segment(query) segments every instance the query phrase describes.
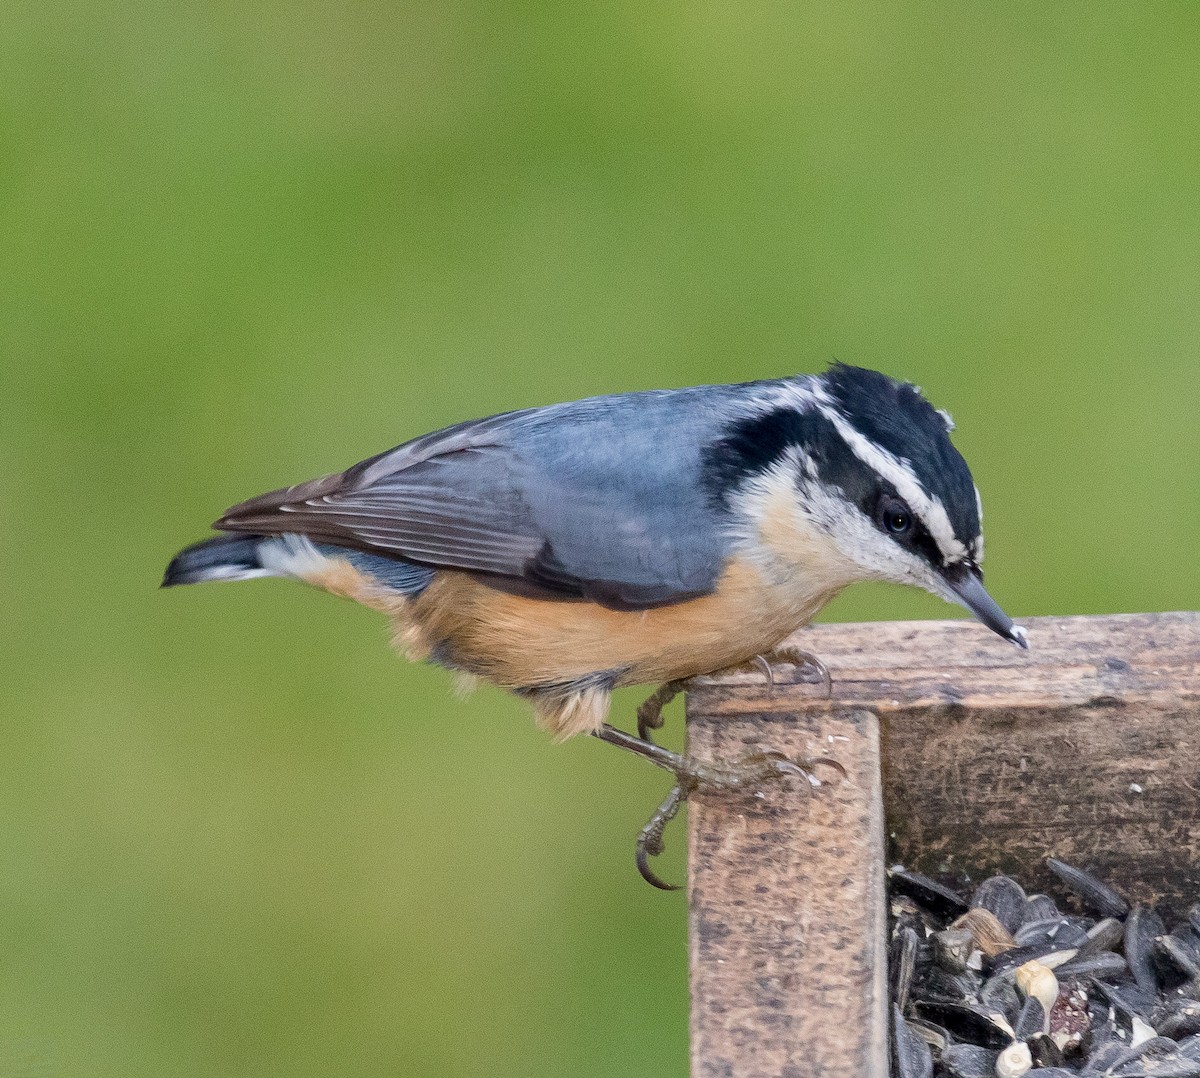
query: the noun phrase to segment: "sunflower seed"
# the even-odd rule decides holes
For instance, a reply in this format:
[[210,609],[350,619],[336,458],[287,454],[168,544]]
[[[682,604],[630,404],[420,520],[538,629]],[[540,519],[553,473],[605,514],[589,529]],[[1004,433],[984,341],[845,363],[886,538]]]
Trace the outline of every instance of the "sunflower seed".
[[960,1044],[943,1051],[940,1062],[941,1068],[949,1078],[991,1078],[995,1075],[998,1052],[969,1044]]
[[966,912],[969,906],[957,893],[922,874],[910,871],[901,865],[894,865],[887,871],[893,890],[900,894],[908,896],[931,911],[943,915],[954,917]]
[[1129,905],[1121,896],[1093,875],[1051,856],[1046,862],[1047,866],[1083,903],[1087,908],[1092,909],[1104,917],[1123,917],[1129,910]]
[[1042,894],[1035,894],[1027,898],[1023,919],[1023,923],[1036,920],[1042,920],[1055,918],[1061,915],[1057,906],[1049,896]]
[[893,1037],[893,1049],[897,1078],[933,1078],[933,1062],[930,1048],[923,1038],[910,1031],[899,1007],[894,1004],[892,1009]]
[[1131,910],[1125,922],[1125,954],[1136,983],[1145,991],[1155,993],[1160,989],[1160,983],[1153,959],[1156,938],[1165,934],[1166,930],[1161,918],[1151,910],[1138,905]]
[[973,908],[950,924],[952,929],[964,929],[970,933],[974,947],[987,957],[991,958],[1015,946],[1014,938],[991,911],[982,908]]
[[893,942],[891,967],[893,972],[892,997],[902,1011],[906,1009],[912,982],[919,941],[917,934],[912,928],[905,927]]
[[1124,924],[1113,917],[1108,917],[1099,921],[1087,931],[1087,940],[1080,946],[1078,957],[1082,958],[1097,952],[1114,951],[1124,938]]
[[1009,933],[1013,933],[1021,924],[1024,917],[1027,900],[1024,890],[1016,881],[1007,876],[999,875],[983,881],[977,888],[971,899],[971,907],[985,909],[992,913]]

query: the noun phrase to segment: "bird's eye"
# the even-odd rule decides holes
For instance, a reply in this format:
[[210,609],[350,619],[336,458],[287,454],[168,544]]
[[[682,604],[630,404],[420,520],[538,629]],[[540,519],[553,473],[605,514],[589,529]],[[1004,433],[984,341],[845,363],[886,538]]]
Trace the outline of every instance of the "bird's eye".
[[912,513],[904,503],[896,499],[886,498],[880,505],[880,520],[885,530],[894,535],[902,535],[911,529],[913,521]]

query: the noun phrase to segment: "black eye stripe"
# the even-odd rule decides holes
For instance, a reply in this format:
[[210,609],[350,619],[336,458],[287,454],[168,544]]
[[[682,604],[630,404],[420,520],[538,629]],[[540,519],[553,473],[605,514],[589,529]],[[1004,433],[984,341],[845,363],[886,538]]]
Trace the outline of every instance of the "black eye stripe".
[[[885,488],[878,496],[873,517],[876,527],[890,538],[935,567],[942,565],[942,554],[935,541],[921,520],[898,494]],[[888,526],[888,517],[896,513],[904,515],[908,525],[898,530]]]

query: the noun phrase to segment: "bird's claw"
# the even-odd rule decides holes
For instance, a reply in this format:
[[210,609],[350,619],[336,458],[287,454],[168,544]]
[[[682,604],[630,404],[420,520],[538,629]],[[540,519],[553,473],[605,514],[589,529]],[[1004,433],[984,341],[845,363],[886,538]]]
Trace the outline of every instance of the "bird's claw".
[[644,741],[653,743],[651,731],[661,729],[664,723],[663,708],[684,690],[686,679],[665,682],[637,708],[637,722],[638,736]]
[[[801,680],[810,683],[822,684],[827,698],[832,698],[832,678],[829,670],[822,660],[812,653],[793,647],[785,647],[776,649],[765,656],[757,656],[755,660],[761,660],[770,671],[772,661],[791,664],[798,671],[810,671],[815,677],[806,675]],[[775,683],[772,675],[768,675],[769,685],[773,688]]]
[[[652,868],[650,860],[665,851],[664,830],[694,792],[744,792],[783,778],[803,778],[806,794],[821,783],[812,772],[819,765],[834,768],[844,779],[847,773],[840,763],[825,756],[797,761],[776,750],[750,750],[731,765],[703,763],[656,745],[651,733],[664,725],[663,708],[685,689],[689,679],[679,679],[663,684],[637,708],[637,738],[605,724],[595,736],[638,754],[674,774],[676,783],[639,833],[636,846],[637,868],[643,879],[660,890],[678,890],[678,886],[663,881]],[[819,683],[824,683],[827,697],[832,695],[832,681],[828,670],[818,657],[796,648],[782,648],[764,655],[757,655],[734,670],[754,668],[762,672],[771,690],[776,688],[772,661],[787,663],[799,670],[813,670]]]
[[[750,660],[717,673],[756,670],[763,674],[770,691],[774,691],[776,683],[772,662],[788,663],[798,671],[811,671],[817,683],[824,685],[826,698],[832,697],[832,680],[829,670],[817,656],[797,648],[786,647],[753,656]],[[685,689],[690,679],[684,678],[664,683],[637,708],[637,735],[644,741],[653,743],[652,732],[661,729],[664,724],[663,709]],[[813,683],[814,678],[805,676],[802,680]]]
[[655,873],[650,863],[650,858],[659,856],[665,849],[663,834],[667,824],[674,818],[687,796],[681,787],[676,784],[639,833],[636,848],[636,862],[639,873],[646,882],[659,889],[669,891],[680,890],[678,885],[667,883]]
[[665,850],[664,831],[683,805],[695,792],[708,793],[744,792],[787,777],[803,778],[805,793],[811,795],[811,787],[820,783],[812,776],[811,768],[821,765],[832,766],[845,777],[845,769],[836,761],[823,757],[799,762],[776,750],[754,750],[743,754],[733,765],[706,764],[680,757],[677,766],[672,768],[677,780],[664,802],[657,808],[639,834],[636,846],[636,863],[641,877],[657,889],[672,891],[680,889],[678,885],[667,883],[652,869],[651,860]]

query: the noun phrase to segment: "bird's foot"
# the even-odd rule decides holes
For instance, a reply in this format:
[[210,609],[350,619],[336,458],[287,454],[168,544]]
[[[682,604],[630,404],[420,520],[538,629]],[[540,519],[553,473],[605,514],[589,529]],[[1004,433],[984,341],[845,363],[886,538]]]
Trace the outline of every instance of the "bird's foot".
[[773,669],[774,665],[792,665],[796,672],[796,680],[804,683],[823,685],[826,698],[832,697],[832,681],[829,669],[820,658],[813,654],[798,648],[788,646],[774,649],[764,655],[755,656],[749,663],[742,666],[743,671],[751,666],[764,670],[769,684],[773,688],[775,684]]
[[845,776],[843,767],[833,759],[821,758],[797,761],[775,750],[758,750],[747,752],[729,764],[700,761],[674,752],[606,724],[594,735],[602,740],[635,753],[673,774],[676,781],[669,794],[639,833],[636,849],[638,871],[649,884],[664,890],[677,890],[678,886],[664,882],[652,869],[650,860],[664,851],[664,831],[684,803],[696,792],[724,794],[756,791],[767,783],[790,777],[803,778],[806,793],[819,782],[811,772],[818,766],[830,766]]
[[652,731],[661,729],[664,723],[663,709],[685,689],[690,679],[685,678],[666,682],[637,708],[637,726],[639,739],[649,743],[653,743]]
[[[803,682],[824,685],[826,698],[832,697],[832,682],[829,670],[816,655],[794,647],[782,647],[755,656],[744,662],[713,672],[710,676],[757,671],[762,672],[771,690],[776,686],[773,665],[790,665],[795,667],[797,679]],[[663,709],[685,689],[691,679],[683,678],[664,683],[637,708],[638,735],[643,741],[652,742],[652,731],[661,729],[664,723]]]

